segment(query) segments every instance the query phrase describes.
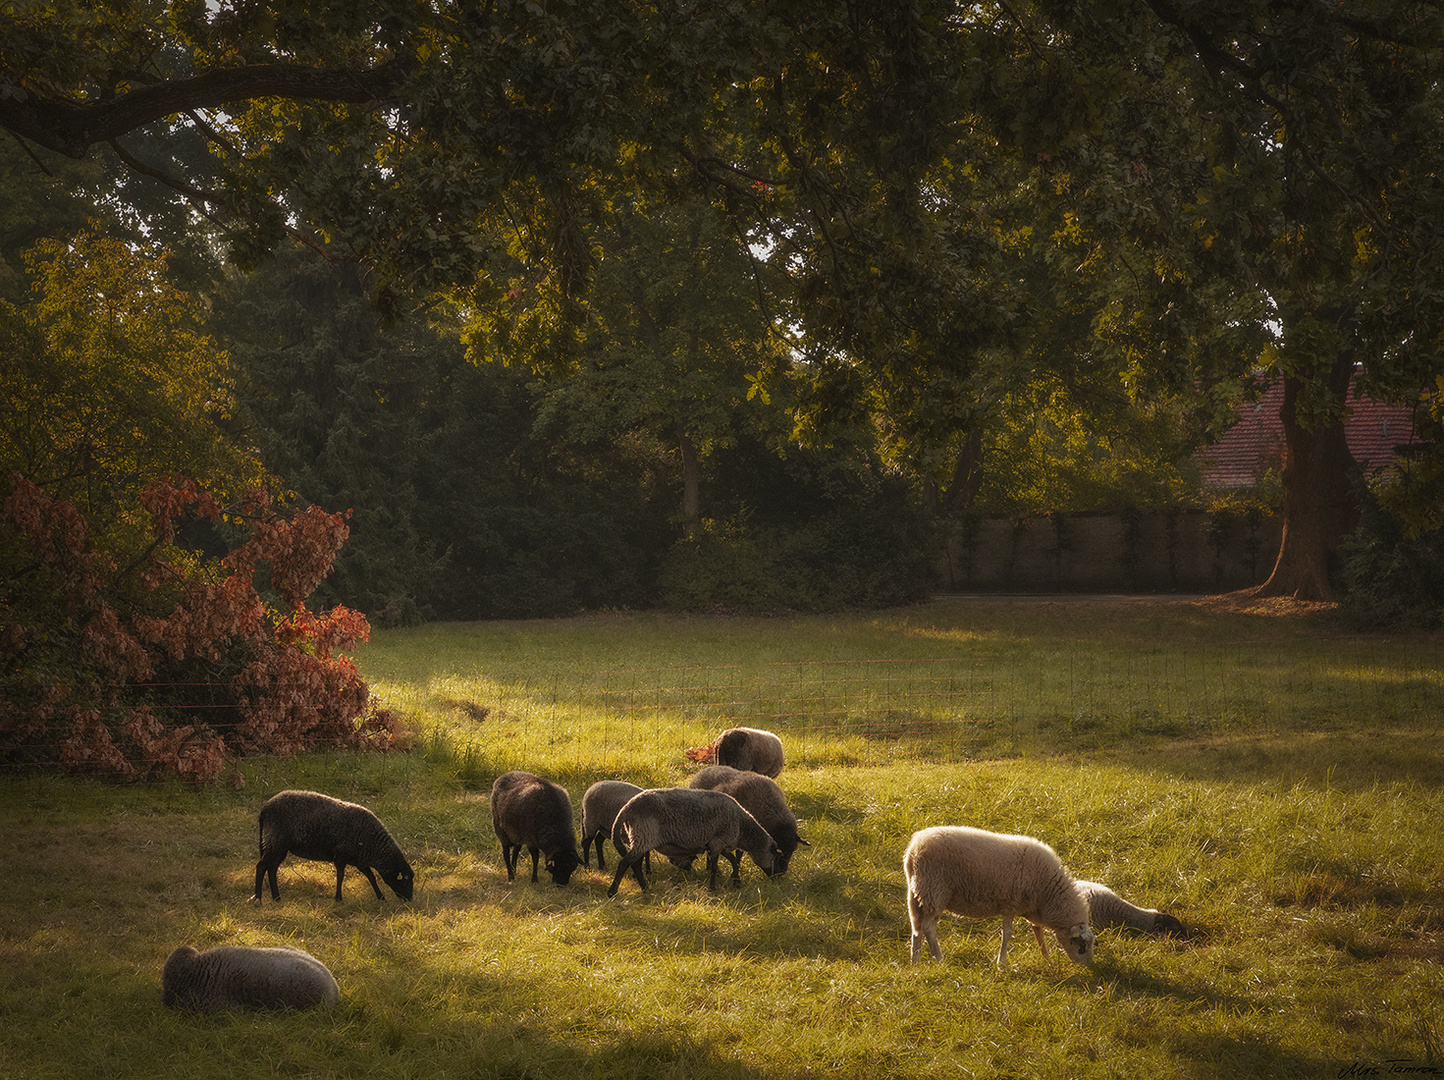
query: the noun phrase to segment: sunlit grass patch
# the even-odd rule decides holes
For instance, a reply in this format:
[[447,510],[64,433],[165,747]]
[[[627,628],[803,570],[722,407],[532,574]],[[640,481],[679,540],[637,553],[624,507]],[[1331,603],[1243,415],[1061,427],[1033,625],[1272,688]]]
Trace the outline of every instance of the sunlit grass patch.
[[[1335,637],[1327,625],[1277,627],[1157,604],[1096,617],[1098,609],[950,603],[864,617],[784,620],[683,619],[637,615],[380,632],[360,657],[363,670],[417,735],[412,753],[364,758],[335,754],[238,761],[243,788],[115,787],[34,776],[0,785],[10,850],[8,888],[0,893],[0,1069],[27,1076],[465,1076],[469,1077],[1142,1076],[1173,1078],[1332,1076],[1350,1065],[1404,1060],[1442,1067],[1437,1002],[1444,999],[1444,844],[1435,669],[1419,659],[1433,645]],[[960,697],[962,713],[886,703],[889,682],[847,686],[848,709],[834,721],[777,717],[790,759],[779,779],[809,841],[785,875],[770,880],[745,859],[740,889],[658,863],[643,894],[629,877],[609,901],[610,870],[580,869],[567,888],[505,875],[486,797],[496,774],[520,766],[563,781],[575,803],[592,780],[619,776],[647,786],[684,783],[692,770],[683,753],[717,733],[718,671],[846,661],[852,676],[947,648],[992,665],[987,693]],[[1185,921],[1187,941],[1103,931],[1093,967],[1042,954],[1021,922],[1003,972],[994,966],[1001,920],[947,918],[939,929],[946,961],[910,964],[900,854],[915,829],[948,822],[1041,836],[1075,872]],[[366,803],[389,825],[418,872],[415,901],[379,900],[353,870],[337,905],[331,866],[289,858],[280,869],[282,903],[252,904],[258,808],[270,793],[307,786]],[[342,1005],[331,1013],[192,1017],[159,1006],[159,965],[184,942],[299,945],[324,960],[342,985]],[[614,705],[632,669],[711,671],[710,699],[645,709]]]

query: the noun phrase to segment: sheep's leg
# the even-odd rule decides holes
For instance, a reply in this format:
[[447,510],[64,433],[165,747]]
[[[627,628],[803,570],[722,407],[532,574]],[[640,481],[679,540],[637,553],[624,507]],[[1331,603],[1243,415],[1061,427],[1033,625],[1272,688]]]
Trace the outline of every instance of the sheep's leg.
[[1031,924],[1033,932],[1045,959],[1048,957],[1048,947],[1046,943],[1045,929],[1037,923]]
[[[334,900],[338,902],[342,900],[342,882],[347,864],[343,861],[338,861],[334,864],[336,875],[336,887]],[[378,889],[378,897],[381,896]]]
[[279,900],[275,879],[275,868],[268,868],[264,861],[258,861],[256,868],[255,885],[254,892],[250,900],[256,903],[262,902],[263,896],[263,886],[268,869],[271,876],[273,899]]
[[620,856],[614,879],[607,893],[608,897],[613,897],[617,894],[620,884],[628,869],[632,869],[640,888],[645,891],[647,887],[647,883],[641,867],[642,860],[645,855],[645,851],[640,855],[632,854]]
[[709,889],[715,891],[717,887],[717,878],[719,853],[712,851],[707,851],[707,864],[709,875]]
[[515,875],[515,868],[518,861],[521,849],[520,845],[514,846],[504,839],[503,844],[503,860],[508,873],[509,881],[514,881]]
[[927,915],[910,890],[907,899],[907,911],[908,923],[913,924],[913,963],[917,963],[918,958],[923,952],[923,941],[927,941],[927,948],[936,960],[943,960],[943,952],[937,943],[937,915]]
[[372,869],[370,867],[358,865],[358,868],[368,880],[378,900],[384,900],[385,896],[380,889]]
[[741,887],[740,868],[743,853],[740,849],[734,852],[723,852],[732,864],[733,868],[732,883],[736,886]]
[[532,872],[531,879],[534,884],[538,881],[538,869],[539,849],[536,847],[529,847],[532,863]]
[[1010,915],[1005,920],[1003,925],[1001,945],[997,958],[997,965],[1001,968],[1005,966],[1008,947],[1010,942],[1013,919]]

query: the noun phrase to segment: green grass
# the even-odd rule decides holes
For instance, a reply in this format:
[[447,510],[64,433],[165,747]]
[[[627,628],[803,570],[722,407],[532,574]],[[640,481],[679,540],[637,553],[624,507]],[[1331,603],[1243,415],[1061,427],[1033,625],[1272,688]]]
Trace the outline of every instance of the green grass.
[[[122,787],[27,775],[0,782],[0,812],[10,849],[0,907],[0,1076],[689,1077],[1332,1077],[1349,1068],[1444,1067],[1444,807],[1437,723],[1444,701],[1437,638],[1350,636],[1321,616],[1265,619],[1182,602],[1070,603],[995,599],[846,617],[763,620],[613,614],[573,620],[431,627],[378,633],[359,658],[363,670],[416,734],[412,754],[361,759],[329,754],[238,762],[244,788]],[[789,766],[780,779],[811,843],[775,881],[744,864],[742,888],[717,891],[660,864],[646,896],[629,879],[608,902],[610,874],[581,870],[567,889],[506,880],[485,799],[494,775],[521,766],[562,779],[574,797],[604,775],[660,785],[685,781],[684,747],[704,742],[743,698],[760,726],[775,726],[789,742]],[[900,854],[913,830],[944,822],[1040,835],[1079,873],[1181,917],[1194,933],[1187,943],[1102,933],[1095,965],[1083,969],[1016,932],[1008,971],[996,971],[997,921],[946,920],[939,931],[946,962],[909,965]],[[290,860],[280,868],[281,905],[251,906],[257,807],[286,786],[309,786],[368,803],[389,823],[419,872],[415,902],[378,901],[354,871],[336,905],[330,867]],[[159,968],[179,943],[299,944],[326,962],[342,985],[342,1006],[328,1014],[189,1016],[160,1007]],[[970,673],[946,702],[899,700],[897,665],[940,660]],[[801,662],[827,672],[818,695],[841,701],[767,722],[765,706],[791,694]]]

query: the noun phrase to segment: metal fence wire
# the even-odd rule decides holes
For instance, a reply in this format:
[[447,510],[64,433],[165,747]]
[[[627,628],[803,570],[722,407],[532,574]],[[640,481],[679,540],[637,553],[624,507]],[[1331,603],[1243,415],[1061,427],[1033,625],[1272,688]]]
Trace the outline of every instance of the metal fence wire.
[[[1444,713],[1444,636],[1387,641],[1375,638],[1342,639],[1331,649],[1242,641],[1071,656],[1020,653],[896,659],[837,659],[685,666],[556,670],[546,675],[479,668],[468,676],[436,677],[411,700],[382,703],[399,710],[436,749],[473,758],[477,773],[565,761],[573,769],[620,767],[661,744],[674,762],[688,746],[702,745],[730,726],[772,728],[785,738],[790,764],[866,764],[958,758],[1056,732],[1185,737],[1243,731],[1314,731],[1434,725]],[[0,736],[0,776],[60,765],[61,747],[29,745],[23,759],[8,756]],[[227,706],[204,706],[205,694],[194,694],[195,705],[176,720],[225,727]]]

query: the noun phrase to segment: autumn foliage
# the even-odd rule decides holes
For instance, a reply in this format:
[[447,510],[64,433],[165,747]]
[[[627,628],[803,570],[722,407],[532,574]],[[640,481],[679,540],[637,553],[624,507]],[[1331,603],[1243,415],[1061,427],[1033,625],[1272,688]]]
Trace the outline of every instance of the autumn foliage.
[[[234,755],[296,752],[325,746],[385,750],[398,744],[394,720],[374,705],[354,663],[338,651],[368,638],[370,625],[362,614],[339,606],[323,614],[306,609],[305,600],[327,573],[349,530],[344,516],[309,507],[285,517],[275,512],[263,491],[233,514],[190,481],[153,482],[141,496],[141,539],[126,565],[92,545],[86,520],[78,510],[15,473],[0,521],[0,763],[57,765],[68,771],[138,780],[172,773],[197,782],[215,779]],[[222,557],[204,557],[179,541],[186,524],[223,521],[229,526],[243,525],[245,539]]]

